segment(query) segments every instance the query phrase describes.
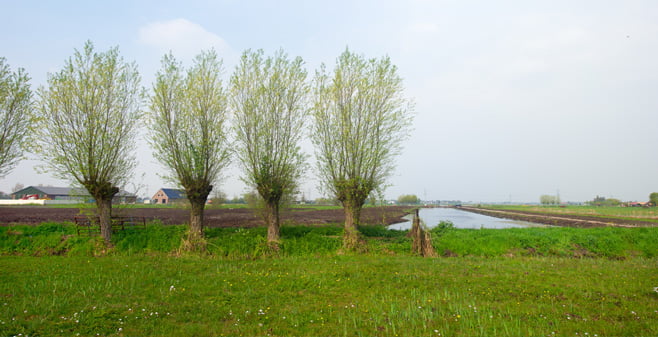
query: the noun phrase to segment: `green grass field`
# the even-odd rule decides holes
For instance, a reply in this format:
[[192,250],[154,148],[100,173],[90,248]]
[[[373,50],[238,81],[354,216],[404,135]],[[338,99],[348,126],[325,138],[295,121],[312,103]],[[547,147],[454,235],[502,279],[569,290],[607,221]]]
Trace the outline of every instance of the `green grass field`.
[[658,207],[651,207],[647,208],[637,207],[609,207],[587,206],[569,206],[565,207],[549,206],[508,205],[493,205],[486,208],[505,210],[517,210],[538,213],[546,213],[560,215],[579,215],[599,217],[607,217],[629,219],[634,218],[658,222]]
[[411,255],[411,243],[405,232],[390,231],[381,226],[361,227],[369,249],[366,254],[353,255],[340,253],[342,229],[337,225],[312,227],[283,226],[280,252],[267,250],[266,229],[207,229],[208,255],[192,256],[177,252],[186,227],[150,223],[145,230],[130,230],[113,235],[114,248],[105,250],[98,238],[78,237],[71,224],[50,223],[37,226],[0,227],[0,336],[658,336],[658,228],[539,228],[492,230],[466,230],[438,227],[433,232],[433,244],[442,258],[427,259]]
[[336,256],[318,257],[310,256],[252,260],[159,256],[117,256],[96,258],[0,256],[0,335],[46,336],[291,336],[658,336],[658,294],[653,289],[658,283],[656,260],[639,258],[628,260],[552,258],[457,258],[427,259],[405,256]]

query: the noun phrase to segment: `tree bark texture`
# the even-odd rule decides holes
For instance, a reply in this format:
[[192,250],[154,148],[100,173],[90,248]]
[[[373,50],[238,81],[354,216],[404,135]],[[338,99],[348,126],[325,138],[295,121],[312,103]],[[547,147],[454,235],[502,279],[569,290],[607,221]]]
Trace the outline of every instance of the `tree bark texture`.
[[267,240],[269,245],[273,248],[278,249],[278,245],[280,238],[280,207],[278,202],[266,202],[265,209],[265,216],[268,228],[267,235]]
[[212,189],[212,185],[202,185],[189,186],[185,189],[188,200],[190,204],[190,220],[187,239],[183,244],[183,249],[187,251],[204,251],[206,244],[204,238],[204,210],[208,195],[209,195]]
[[343,248],[349,251],[352,251],[358,249],[361,242],[360,243],[360,238],[358,228],[362,206],[360,205],[349,203],[344,203],[345,218],[345,222],[343,240]]
[[191,209],[190,210],[189,238],[190,239],[195,238],[203,238],[204,234],[204,213],[205,201],[195,200],[190,200]]
[[96,203],[100,226],[101,234],[107,246],[111,243],[112,227],[111,217],[112,207],[112,198],[110,197],[109,199],[105,198],[96,198]]

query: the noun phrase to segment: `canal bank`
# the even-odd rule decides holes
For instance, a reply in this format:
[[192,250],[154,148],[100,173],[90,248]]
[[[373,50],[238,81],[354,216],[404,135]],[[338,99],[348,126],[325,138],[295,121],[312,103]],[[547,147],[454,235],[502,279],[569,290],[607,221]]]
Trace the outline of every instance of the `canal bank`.
[[456,207],[464,211],[504,219],[509,219],[521,221],[525,221],[553,226],[585,228],[600,227],[651,227],[656,226],[655,222],[644,221],[637,219],[627,219],[611,218],[576,215],[560,215],[536,213],[514,210],[502,210],[479,207],[466,206]]

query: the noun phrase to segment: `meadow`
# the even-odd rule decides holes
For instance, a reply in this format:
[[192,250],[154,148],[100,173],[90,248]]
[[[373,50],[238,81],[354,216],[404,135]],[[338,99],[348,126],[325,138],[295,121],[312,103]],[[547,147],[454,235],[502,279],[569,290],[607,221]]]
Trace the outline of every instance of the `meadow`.
[[104,249],[98,238],[78,237],[69,223],[49,223],[38,226],[0,226],[0,336],[389,336],[658,336],[658,228],[539,228],[492,230],[463,230],[444,225],[432,230],[433,244],[442,257],[430,259],[413,256],[406,233],[375,226],[361,227],[369,249],[363,254],[347,254],[340,252],[341,226],[283,226],[281,250],[275,252],[267,249],[265,228],[212,228],[207,231],[208,252],[205,256],[190,255],[177,251],[186,227],[151,223],[146,227],[114,234],[114,249]]
[[640,219],[650,221],[658,222],[658,207],[612,207],[590,206],[569,206],[565,207],[553,206],[525,205],[486,205],[487,208],[503,210],[515,210],[531,212],[541,214],[571,215],[628,219]]

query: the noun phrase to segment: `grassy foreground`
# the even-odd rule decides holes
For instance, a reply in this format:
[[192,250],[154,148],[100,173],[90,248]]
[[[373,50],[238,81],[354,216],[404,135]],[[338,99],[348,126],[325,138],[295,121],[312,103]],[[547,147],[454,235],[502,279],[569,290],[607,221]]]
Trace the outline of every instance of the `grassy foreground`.
[[265,228],[208,230],[208,257],[176,255],[185,227],[150,224],[146,230],[128,231],[114,235],[115,249],[100,252],[95,238],[77,237],[69,224],[46,224],[39,226],[0,227],[0,336],[239,336],[658,336],[658,315],[658,228],[614,229],[535,228],[499,230],[460,230],[438,227],[434,230],[435,248],[447,258],[425,259],[409,255],[411,245],[404,232],[389,231],[381,227],[361,228],[368,241],[369,253],[362,255],[341,255],[339,251],[341,230],[339,226],[309,227],[284,227],[281,249],[275,256],[265,250]]
[[652,288],[658,285],[658,268],[655,260],[638,258],[630,260],[543,258],[482,258],[426,259],[411,257],[358,256],[298,257],[244,261],[203,258],[154,256],[85,258],[81,257],[4,257],[0,259],[0,335],[61,336],[318,336],[658,336],[658,294]]

